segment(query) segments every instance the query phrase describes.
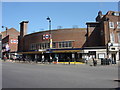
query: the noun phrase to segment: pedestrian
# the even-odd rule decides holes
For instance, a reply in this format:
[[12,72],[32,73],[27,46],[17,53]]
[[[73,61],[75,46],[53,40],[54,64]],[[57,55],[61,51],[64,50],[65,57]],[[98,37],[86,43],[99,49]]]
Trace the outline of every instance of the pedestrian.
[[92,58],[93,60],[93,65],[96,66],[97,64],[97,60],[94,59],[96,58]]
[[56,62],[58,63],[58,55],[56,58]]
[[17,56],[13,55],[13,61],[15,62],[16,57]]
[[67,57],[69,65],[70,65],[70,57]]
[[113,58],[109,57],[109,63],[112,64],[112,59]]
[[3,58],[4,61],[6,61],[7,57],[6,58],[6,53]]
[[86,56],[85,63],[88,64],[89,56]]
[[51,64],[52,60],[52,56],[50,56],[50,59],[49,64]]
[[92,56],[93,64],[94,67],[95,65],[95,60]]
[[41,62],[43,65],[45,58],[44,60],[44,55],[42,55],[42,59]]

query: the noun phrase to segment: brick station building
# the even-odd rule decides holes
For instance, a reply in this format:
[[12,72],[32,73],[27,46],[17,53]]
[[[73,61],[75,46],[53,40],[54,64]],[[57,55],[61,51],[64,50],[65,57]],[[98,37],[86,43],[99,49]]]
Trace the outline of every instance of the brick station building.
[[[70,61],[79,61],[83,60],[83,58],[93,57],[97,59],[106,58],[112,57],[112,58],[114,61],[115,62],[120,59],[120,50],[119,46],[120,34],[120,28],[119,30],[120,24],[118,18],[120,18],[120,12],[108,11],[104,16],[101,11],[98,14],[97,18],[96,16],[96,22],[86,22],[87,28],[78,28],[62,29],[58,29],[49,31],[44,31],[28,34],[27,33],[27,27],[28,21],[24,21],[20,23],[20,30],[19,43],[18,47],[19,53],[23,54],[24,57],[29,58],[33,60],[36,59],[41,62],[42,56],[46,57],[44,58],[49,61],[50,57],[51,56],[54,60],[55,56],[59,58],[59,62],[66,61],[68,61],[67,57],[68,57],[72,60]],[[52,45],[51,43],[52,41]]]
[[[67,60],[67,57],[70,57],[72,60],[72,54],[74,54],[77,59],[78,56],[81,60],[82,56],[83,55],[81,55],[76,52],[80,52],[81,51],[83,46],[85,46],[86,36],[85,37],[86,33],[86,28],[82,28],[68,29],[60,29],[48,31],[43,31],[30,34],[27,35],[26,32],[27,29],[26,29],[28,22],[29,21],[24,21],[20,23],[21,30],[19,40],[19,46],[18,48],[20,53],[21,53],[28,58],[32,58],[33,61],[37,57],[40,62],[43,54],[45,57],[45,59],[49,60],[50,55],[51,53],[52,58],[55,58],[57,56],[59,57],[59,61]],[[50,50],[50,40],[49,38],[50,36],[49,32],[50,33],[51,31],[52,41],[52,47]]]
[[7,57],[8,58],[12,58],[13,55],[17,55],[18,47],[18,39],[19,33],[16,29],[12,28],[9,29],[5,28],[8,30],[1,32],[2,36],[2,58],[5,54]]

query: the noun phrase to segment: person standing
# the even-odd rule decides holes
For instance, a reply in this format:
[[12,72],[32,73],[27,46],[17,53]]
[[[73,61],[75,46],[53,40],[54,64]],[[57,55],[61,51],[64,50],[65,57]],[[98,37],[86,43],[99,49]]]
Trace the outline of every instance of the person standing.
[[93,65],[96,66],[97,64],[97,60],[94,59],[96,58],[92,58],[93,60]]
[[6,54],[4,54],[3,59],[5,62],[7,58],[6,55]]
[[56,58],[56,62],[58,63],[58,55]]
[[50,59],[49,64],[53,63],[52,62],[52,56],[50,56]]
[[42,58],[41,63],[45,63],[44,62],[45,58],[44,60],[44,55],[42,55]]

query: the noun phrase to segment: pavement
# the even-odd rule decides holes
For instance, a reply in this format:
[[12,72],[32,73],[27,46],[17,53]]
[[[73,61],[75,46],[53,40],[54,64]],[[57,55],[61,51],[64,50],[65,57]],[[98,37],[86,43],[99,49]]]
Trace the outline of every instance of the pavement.
[[[10,60],[6,60],[6,62],[18,63],[31,64],[41,64],[39,65],[49,64],[49,62],[41,63],[42,62],[35,63],[37,62],[29,62],[31,63],[22,61],[19,62],[17,59],[16,61]],[[79,65],[83,64],[84,65],[93,66],[93,63],[91,59],[87,64],[82,62],[70,62],[70,65]],[[99,61],[101,60],[97,61],[97,66],[120,66],[120,62],[119,62],[116,64],[105,65],[101,65],[101,61]],[[69,65],[69,62],[59,62],[55,63],[57,62],[53,62],[50,64],[59,65]],[[2,59],[2,61],[3,61],[3,60]]]
[[87,65],[85,64],[75,64],[77,65],[71,64],[72,65],[64,64],[57,64],[59,65],[53,64],[34,64],[22,63],[2,62],[2,87],[5,88],[117,88],[119,83],[116,81],[114,80],[118,80],[118,70],[119,70],[117,65],[107,66],[95,66],[97,67]]

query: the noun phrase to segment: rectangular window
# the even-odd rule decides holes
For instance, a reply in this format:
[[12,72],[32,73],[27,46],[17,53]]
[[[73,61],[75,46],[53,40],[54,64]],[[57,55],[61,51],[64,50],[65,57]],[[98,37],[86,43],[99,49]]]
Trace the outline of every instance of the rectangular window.
[[57,43],[53,42],[53,48],[56,48],[56,44]]
[[60,49],[62,47],[62,43],[60,42],[58,44]]
[[72,47],[72,42],[70,41],[66,41],[62,42],[59,42],[58,44],[59,48],[63,48]]
[[115,12],[114,14],[115,16],[119,16],[119,13]]
[[41,43],[41,49],[44,49],[44,43]]
[[40,49],[38,48],[39,46],[39,44],[37,42],[36,47],[36,49]]
[[117,28],[120,28],[120,22],[117,22]]
[[109,22],[109,26],[110,28],[114,28],[114,22]]
[[41,49],[41,44],[39,42],[38,47],[38,49]]
[[48,43],[48,48],[50,48],[50,43]]
[[118,43],[120,43],[120,32],[118,32]]
[[35,44],[31,44],[30,50],[35,50],[36,46],[35,48]]
[[114,33],[112,33],[114,32],[110,33],[110,37],[111,43],[114,43],[115,41]]
[[98,59],[100,59],[105,58],[105,54],[103,53],[99,53],[98,55]]
[[33,48],[32,43],[30,46],[30,50],[34,49]]
[[50,44],[49,46],[49,43],[46,43],[46,48],[49,48]]
[[72,47],[72,42],[69,42],[68,46],[71,47]]

